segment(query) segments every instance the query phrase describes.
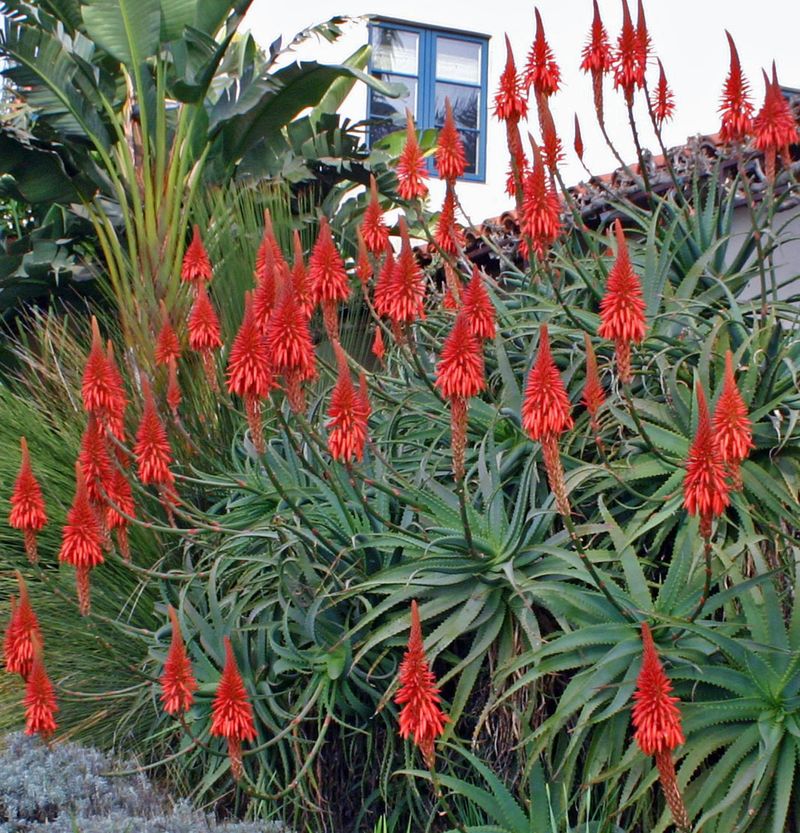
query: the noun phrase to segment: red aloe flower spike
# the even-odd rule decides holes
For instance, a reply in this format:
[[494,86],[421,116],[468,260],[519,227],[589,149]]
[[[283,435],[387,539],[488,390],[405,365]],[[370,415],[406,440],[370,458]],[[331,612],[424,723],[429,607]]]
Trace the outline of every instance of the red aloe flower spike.
[[494,339],[496,332],[496,311],[486,289],[482,276],[477,267],[473,265],[471,279],[464,293],[463,302],[463,309],[472,333],[480,339]]
[[185,251],[182,264],[181,277],[183,281],[193,283],[211,281],[213,274],[212,267],[201,237],[200,228],[196,223],[193,227],[193,236],[190,244]]
[[749,456],[750,451],[754,446],[752,435],[752,424],[749,418],[747,407],[737,386],[734,375],[732,354],[729,349],[726,353],[725,371],[723,387],[716,408],[712,423],[712,429],[719,447],[721,456],[731,477],[733,490],[739,491],[742,487],[740,471],[740,463]]
[[594,14],[588,40],[582,52],[582,61],[580,67],[583,72],[590,73],[592,78],[593,92],[595,110],[599,122],[602,126],[604,122],[603,103],[603,76],[613,68],[613,58],[608,35],[602,21],[597,0],[594,0]]
[[425,159],[419,145],[411,111],[406,110],[406,141],[398,159],[396,170],[398,178],[398,186],[397,191],[400,198],[409,201],[418,198],[422,199],[428,194],[428,188],[426,182],[428,176]]
[[638,59],[641,69],[642,77],[646,72],[646,65],[652,53],[652,41],[647,28],[643,4],[643,0],[638,0],[636,34],[638,45]]
[[382,316],[388,315],[388,306],[391,290],[392,279],[395,268],[395,262],[394,252],[390,244],[387,243],[385,256],[383,264],[378,274],[374,290],[374,305],[377,313]]
[[212,352],[222,346],[221,329],[219,319],[205,288],[205,284],[201,282],[197,286],[197,295],[190,313],[188,324],[189,338],[189,345],[191,349],[201,354],[206,377],[212,390],[217,391],[218,387],[216,366]]
[[434,237],[434,242],[444,254],[456,255],[459,249],[465,245],[465,239],[461,227],[456,223],[455,216],[456,203],[455,192],[452,185],[448,183],[442,208],[437,225]]
[[265,339],[260,332],[254,315],[252,294],[248,291],[245,295],[245,308],[241,325],[231,348],[228,360],[227,385],[229,393],[237,395],[244,400],[248,423],[253,443],[258,453],[263,454],[265,450],[261,417],[261,400],[267,397],[273,384],[272,371]]
[[105,498],[103,492],[108,490],[112,475],[112,462],[108,454],[108,449],[105,434],[102,427],[95,417],[90,415],[83,435],[79,458],[85,481],[90,502],[99,508],[105,504]]
[[317,240],[311,254],[309,262],[309,276],[312,287],[314,303],[322,306],[324,323],[329,337],[332,342],[338,341],[338,329],[337,306],[339,301],[346,301],[350,293],[347,273],[342,259],[335,245],[327,218],[321,217]]
[[27,679],[25,696],[23,702],[26,712],[26,722],[25,733],[29,735],[39,734],[46,740],[57,730],[55,714],[58,710],[53,686],[47,674],[44,664],[41,645],[34,644],[34,656],[31,670]]
[[555,175],[558,163],[563,161],[564,155],[562,144],[560,139],[557,135],[553,118],[548,104],[545,100],[539,109],[542,128],[542,157],[547,168]]
[[380,204],[375,176],[370,175],[370,198],[361,223],[360,231],[367,248],[371,253],[378,255],[384,250],[389,238],[389,229],[383,220],[383,214]]
[[89,413],[93,413],[101,418],[115,408],[114,396],[109,384],[107,358],[104,351],[97,320],[93,315],[91,323],[92,331],[92,345],[85,364],[82,381],[82,397],[85,410]]
[[357,392],[351,378],[344,351],[337,345],[338,378],[332,392],[328,415],[331,420],[329,424],[328,449],[334,460],[348,463],[353,460],[362,461],[367,437],[368,423],[368,399],[366,403],[361,393]]
[[580,69],[585,73],[602,76],[611,70],[613,61],[609,37],[602,21],[597,0],[593,0],[594,14],[587,42],[582,51]]
[[582,399],[589,413],[592,430],[596,436],[599,432],[599,423],[597,417],[598,412],[605,402],[605,393],[599,376],[596,357],[592,342],[588,333],[584,333],[584,337],[586,353],[586,375]]
[[154,485],[172,488],[174,481],[174,477],[169,467],[172,462],[172,454],[166,431],[157,411],[149,382],[143,377],[142,386],[144,405],[140,423],[136,436],[135,453],[139,480],[144,485]]
[[161,365],[168,365],[170,357],[180,358],[181,350],[178,338],[170,322],[168,312],[165,304],[162,299],[160,302],[162,324],[156,339],[154,355],[156,364]]
[[252,706],[235,659],[230,639],[225,637],[226,662],[218,686],[212,709],[211,736],[226,738],[232,775],[237,782],[243,776],[242,741],[252,742],[257,737]]
[[31,606],[26,585],[20,571],[15,571],[19,588],[19,604],[15,604],[14,596],[11,597],[11,617],[5,633],[3,645],[5,668],[8,673],[17,673],[24,679],[28,679],[34,660],[34,645],[37,640],[39,645],[43,644],[41,632],[37,617]]
[[293,261],[291,275],[297,301],[306,317],[310,318],[313,313],[314,306],[311,286],[304,259],[304,253],[299,231],[296,228],[293,232]]
[[435,156],[435,162],[440,179],[452,182],[464,175],[467,166],[465,150],[461,136],[458,131],[449,97],[445,97],[445,115],[443,126],[439,132]]
[[449,718],[440,708],[441,698],[435,677],[430,668],[424,650],[418,606],[415,599],[411,604],[411,624],[408,643],[399,671],[400,688],[395,698],[395,703],[402,706],[399,716],[399,731],[401,738],[411,737],[420,750],[427,766],[433,768],[435,759],[434,742],[442,734]]
[[513,52],[507,33],[505,37],[506,49],[506,63],[500,78],[498,89],[494,101],[494,113],[499,120],[509,122],[518,122],[527,117],[528,102],[523,94],[523,83],[517,72]]
[[661,60],[658,58],[659,74],[659,78],[655,89],[652,94],[651,101],[651,107],[653,112],[653,116],[657,126],[660,129],[664,122],[671,120],[675,109],[674,96],[667,83],[667,81]]
[[281,248],[276,239],[269,209],[264,210],[264,230],[261,242],[257,251],[255,263],[255,274],[257,283],[266,278],[274,280],[274,271],[288,271],[288,267]]
[[182,400],[182,395],[178,379],[177,362],[174,356],[169,359],[168,372],[168,384],[166,396],[166,401],[172,412],[173,419],[178,420],[178,409]]
[[302,387],[302,382],[314,378],[316,374],[315,356],[313,343],[309,327],[309,321],[298,301],[293,285],[289,282],[283,288],[270,321],[266,336],[267,347],[272,360],[273,371],[284,376],[286,391],[290,406],[295,413],[305,412],[305,398]]
[[618,375],[621,381],[626,384],[632,380],[630,360],[631,343],[640,343],[644,338],[646,331],[645,305],[640,278],[633,270],[627,245],[620,221],[616,219],[614,229],[617,241],[617,256],[608,278],[605,294],[600,305],[600,313],[601,323],[597,331],[600,337],[614,341]]
[[560,71],[550,47],[547,42],[539,10],[535,8],[536,29],[535,36],[526,64],[524,82],[526,91],[533,87],[536,94],[547,97],[555,93],[559,89],[560,77]]
[[363,290],[366,295],[367,292],[367,285],[373,274],[373,269],[365,243],[360,229],[356,231],[358,253],[355,271]]
[[781,90],[777,77],[776,67],[773,61],[771,79],[764,73],[766,91],[763,105],[753,121],[754,144],[757,149],[764,153],[766,164],[766,174],[769,181],[774,182],[776,154],[780,151],[784,164],[790,164],[789,146],[798,141],[797,125],[789,103]]
[[399,221],[401,241],[401,249],[393,270],[389,290],[385,300],[386,314],[395,324],[409,324],[424,316],[425,277],[412,249],[407,226],[403,216]]
[[700,516],[700,534],[707,542],[710,538],[713,519],[721,514],[729,503],[729,490],[725,480],[725,468],[717,437],[713,430],[703,389],[698,382],[696,389],[698,412],[698,422],[695,436],[686,463],[686,474],[684,480],[684,506],[690,514]]
[[110,396],[111,404],[108,410],[100,416],[104,426],[117,440],[125,441],[125,414],[128,403],[125,388],[124,381],[116,362],[112,342],[108,339],[106,353],[106,364],[107,386]]
[[529,373],[522,408],[522,427],[532,439],[541,443],[544,461],[550,487],[554,495],[558,511],[565,516],[570,514],[570,510],[558,446],[558,437],[564,431],[572,427],[571,405],[559,371],[552,357],[547,324],[542,324],[540,328],[539,348],[536,362]]
[[622,0],[623,12],[623,22],[613,59],[614,87],[623,91],[627,103],[632,105],[634,90],[643,88],[645,81],[645,64],[642,60],[642,40],[638,31],[634,28],[627,2],[627,0]]
[[[463,287],[456,271],[449,262],[444,261],[444,267],[446,290],[443,300],[443,308],[457,310],[461,307]],[[448,302],[452,305],[448,308]]]
[[574,141],[573,146],[576,154],[581,162],[583,162],[584,148],[578,116],[576,112],[574,119]]
[[[135,505],[131,486],[125,474],[119,467],[115,467],[113,471],[109,491],[108,491],[110,502],[106,509],[105,522],[107,530],[115,530],[118,550],[125,561],[130,562],[131,558],[128,540],[128,528],[130,520],[135,514]],[[174,364],[173,358],[170,364]]]
[[[257,271],[258,278],[253,300],[253,309],[254,317],[261,333],[265,333],[269,325],[270,317],[276,303],[277,289],[275,269],[265,267]],[[271,263],[271,256],[268,248],[266,257]]]
[[162,692],[160,698],[163,704],[164,711],[173,716],[189,710],[193,704],[194,694],[198,687],[192,670],[192,666],[187,654],[177,614],[170,604],[168,611],[172,626],[172,635],[171,642],[160,680]]
[[532,170],[525,179],[522,205],[520,251],[525,258],[530,255],[529,246],[536,258],[543,259],[558,237],[561,229],[560,202],[558,196],[547,180],[545,173],[545,167],[538,149],[534,144],[534,162]]
[[67,522],[63,529],[62,542],[58,558],[61,562],[68,563],[75,568],[80,615],[88,615],[90,608],[90,599],[89,574],[92,569],[103,563],[101,528],[96,514],[89,501],[86,486],[80,464],[76,462],[76,489],[72,505],[67,516]]
[[635,692],[632,719],[635,729],[634,738],[644,754],[655,756],[663,791],[677,829],[687,831],[691,829],[691,823],[680,792],[671,753],[675,747],[685,742],[681,724],[681,718],[678,706],[679,698],[671,695],[672,687],[659,659],[648,624],[643,622],[641,626],[643,649],[643,658]]
[[37,533],[47,524],[48,520],[41,488],[32,470],[26,438],[20,436],[21,461],[11,498],[11,509],[8,523],[14,528],[23,532],[26,553],[29,561],[33,564],[38,562]]
[[462,310],[457,316],[452,329],[444,341],[437,370],[436,386],[444,396],[450,400],[451,408],[451,442],[454,476],[459,481],[463,480],[465,473],[465,459],[467,424],[467,400],[486,388],[484,359],[482,345],[479,339],[472,331],[466,310]]
[[737,50],[731,34],[726,31],[730,52],[730,69],[724,84],[719,110],[721,114],[721,125],[719,135],[720,141],[726,143],[745,142],[748,135],[752,132],[754,107],[750,98],[749,84],[743,74]]
[[445,290],[442,300],[442,309],[448,311],[457,311],[460,307],[459,303],[455,298],[451,290],[449,284]]
[[377,325],[375,329],[375,334],[371,348],[371,352],[375,355],[379,362],[383,363],[385,352],[385,348],[382,330],[381,326]]

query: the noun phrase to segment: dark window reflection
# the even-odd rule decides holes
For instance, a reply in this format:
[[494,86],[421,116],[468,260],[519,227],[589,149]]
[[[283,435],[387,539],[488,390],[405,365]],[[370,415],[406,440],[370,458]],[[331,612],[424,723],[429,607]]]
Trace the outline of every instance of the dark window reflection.
[[370,126],[370,142],[375,142],[387,134],[405,127],[405,113],[408,108],[416,118],[417,80],[412,78],[382,73],[374,73],[377,77],[388,83],[399,84],[406,88],[406,95],[400,98],[389,98],[382,95],[375,90],[371,90],[370,117],[375,123]]
[[443,122],[445,114],[445,99],[450,98],[457,127],[478,129],[479,121],[480,90],[477,88],[438,82],[436,86],[435,118],[437,123]]

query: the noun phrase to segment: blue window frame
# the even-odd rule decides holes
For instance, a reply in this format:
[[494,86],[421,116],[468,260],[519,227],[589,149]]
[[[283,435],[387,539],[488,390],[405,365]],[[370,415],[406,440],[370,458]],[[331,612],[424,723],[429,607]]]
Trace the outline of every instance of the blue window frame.
[[415,24],[387,18],[373,18],[369,25],[371,47],[370,72],[383,80],[405,86],[406,95],[396,99],[386,97],[371,89],[368,97],[369,140],[370,146],[388,133],[404,128],[406,107],[413,113],[418,129],[440,128],[443,124],[446,98],[450,99],[457,125],[463,140],[467,157],[465,180],[485,182],[488,60],[488,36]]

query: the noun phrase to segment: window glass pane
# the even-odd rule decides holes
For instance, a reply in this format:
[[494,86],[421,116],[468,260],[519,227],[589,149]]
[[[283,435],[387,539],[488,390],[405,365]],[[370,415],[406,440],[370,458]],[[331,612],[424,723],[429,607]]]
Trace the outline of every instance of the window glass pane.
[[372,56],[372,65],[375,70],[385,70],[414,75],[418,74],[418,45],[419,37],[417,33],[381,26],[372,28],[371,41],[373,51]]
[[436,75],[438,79],[480,84],[481,80],[481,44],[442,37],[438,37],[436,41]]
[[405,112],[407,107],[416,117],[417,79],[375,72],[375,76],[388,83],[396,83],[406,88],[406,94],[400,98],[388,98],[372,89],[370,93],[370,119],[381,119],[381,123],[370,125],[370,142],[376,142],[386,134],[405,127]]
[[458,85],[436,82],[436,91],[435,120],[437,126],[444,122],[445,110],[445,99],[449,97],[455,120],[458,127],[477,129],[479,124],[480,89]]

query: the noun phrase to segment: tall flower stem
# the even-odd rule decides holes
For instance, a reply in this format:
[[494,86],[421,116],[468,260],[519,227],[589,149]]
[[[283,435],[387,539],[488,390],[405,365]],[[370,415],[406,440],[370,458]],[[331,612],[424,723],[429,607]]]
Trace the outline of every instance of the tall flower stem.
[[644,426],[635,407],[628,383],[622,385],[623,395],[629,411],[639,434],[649,450],[657,457],[672,466],[676,463],[663,454],[655,445],[651,439]]
[[687,620],[692,623],[699,615],[709,597],[712,577],[712,547],[710,534],[703,536],[704,546],[704,582],[702,594],[695,608]]
[[632,134],[638,157],[640,174],[644,189],[647,194],[651,194],[651,186],[644,159],[643,151],[640,142],[637,128],[633,112],[633,100],[626,102],[628,114],[629,124],[631,128]]
[[568,515],[561,515],[563,522],[577,551],[582,563],[591,577],[595,585],[603,594],[607,600],[625,620],[633,622],[635,619],[630,612],[625,610],[620,603],[609,590],[607,584],[600,576],[584,548],[571,517]]
[[659,777],[667,804],[669,808],[676,827],[680,833],[691,833],[691,824],[688,813],[679,788],[671,751],[665,748],[655,753],[655,760],[659,773]]

